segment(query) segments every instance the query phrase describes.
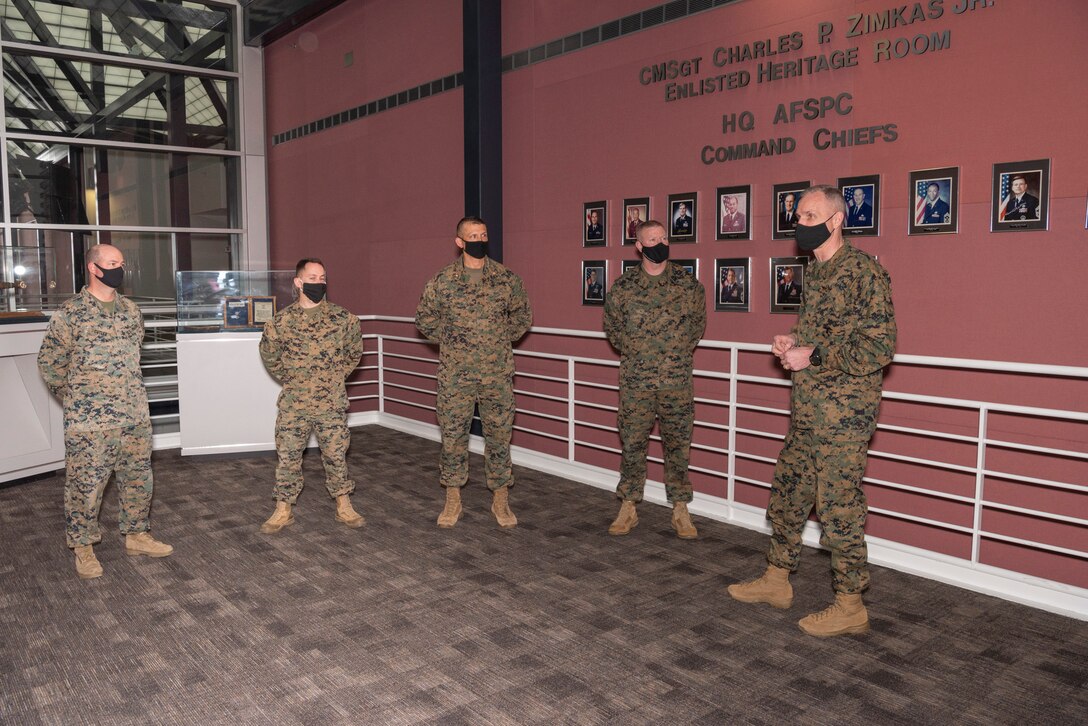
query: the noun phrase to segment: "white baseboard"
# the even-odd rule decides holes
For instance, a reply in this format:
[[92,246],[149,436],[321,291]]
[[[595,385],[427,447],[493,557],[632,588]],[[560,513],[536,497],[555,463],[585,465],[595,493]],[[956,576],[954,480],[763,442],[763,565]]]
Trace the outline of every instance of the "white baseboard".
[[[1081,620],[1088,620],[1088,590],[991,566],[974,564],[961,559],[871,536],[866,538],[871,563]],[[603,489],[614,490],[618,481],[618,473],[604,468],[578,463],[522,447],[511,446],[511,456],[515,464]],[[689,508],[692,514],[770,534],[764,510],[738,503],[731,505],[724,499],[696,492]],[[387,413],[367,412],[349,416],[349,425],[376,424],[433,441],[441,440],[438,426]],[[664,484],[648,480],[643,500],[662,505],[667,505]],[[811,521],[806,525],[803,535],[804,544],[819,549],[820,527]],[[483,439],[477,436],[470,436],[470,451],[483,454]],[[358,416],[358,423],[351,418]]]

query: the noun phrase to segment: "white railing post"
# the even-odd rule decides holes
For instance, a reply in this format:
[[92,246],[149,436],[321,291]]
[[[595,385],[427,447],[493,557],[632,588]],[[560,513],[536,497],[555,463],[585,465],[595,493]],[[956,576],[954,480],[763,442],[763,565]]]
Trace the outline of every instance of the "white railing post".
[[731,347],[729,354],[730,365],[729,386],[728,422],[727,489],[727,498],[728,516],[732,520],[735,501],[735,486],[737,407],[739,351],[736,347]]
[[379,413],[385,413],[384,364],[384,339],[380,333],[377,337],[377,349],[378,387]]
[[979,409],[978,440],[977,447],[975,493],[972,533],[972,547],[971,562],[979,564],[984,491],[986,450],[986,441],[988,425],[988,407],[982,405]]
[[568,358],[567,362],[568,388],[567,394],[568,400],[568,461],[574,462],[576,453],[575,450],[575,360]]

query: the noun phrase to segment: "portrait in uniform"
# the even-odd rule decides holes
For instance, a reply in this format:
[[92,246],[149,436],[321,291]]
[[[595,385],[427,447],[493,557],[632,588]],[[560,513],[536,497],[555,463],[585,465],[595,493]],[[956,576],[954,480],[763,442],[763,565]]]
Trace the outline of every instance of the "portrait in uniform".
[[605,300],[606,272],[606,261],[599,260],[595,261],[582,261],[582,305],[603,305]]
[[682,194],[673,194],[668,196],[669,222],[669,242],[694,242],[696,238],[696,192]]
[[771,299],[770,313],[790,313],[795,312],[800,308],[803,294],[805,269],[809,260],[808,256],[771,258],[770,277]]
[[584,223],[583,246],[604,246],[606,242],[606,209],[607,203],[603,201],[584,203]]
[[837,183],[846,202],[847,211],[842,234],[858,236],[876,236],[879,232],[879,175],[867,175],[863,176],[840,178]]
[[795,229],[797,222],[797,205],[801,192],[810,186],[809,180],[774,185],[772,201],[774,211],[772,215],[772,239],[792,239],[795,235]]
[[915,171],[910,173],[910,213],[909,234],[914,235],[957,232],[958,226],[958,167]]
[[1015,231],[1047,229],[1047,207],[1049,180],[1049,159],[994,165],[994,178],[992,231]]
[[749,220],[751,216],[750,197],[750,185],[743,186],[721,187],[717,188],[717,231],[716,238],[720,240],[737,239],[751,239]]
[[636,233],[638,225],[649,220],[650,204],[649,197],[624,199],[623,231],[622,238],[622,245],[634,245],[637,240]]
[[715,260],[715,311],[749,312],[749,292],[748,287],[750,276],[750,258],[727,258]]

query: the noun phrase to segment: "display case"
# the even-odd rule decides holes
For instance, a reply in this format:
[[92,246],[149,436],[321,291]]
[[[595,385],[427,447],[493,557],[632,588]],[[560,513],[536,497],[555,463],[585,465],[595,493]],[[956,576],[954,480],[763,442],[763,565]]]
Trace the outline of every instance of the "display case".
[[293,302],[293,280],[295,273],[291,270],[267,271],[177,271],[176,276],[177,316],[178,332],[260,331],[275,313]]
[[45,246],[16,244],[18,245],[0,245],[0,321],[43,319],[42,310],[49,307],[49,297],[57,291],[57,280],[52,276],[57,268],[54,250]]

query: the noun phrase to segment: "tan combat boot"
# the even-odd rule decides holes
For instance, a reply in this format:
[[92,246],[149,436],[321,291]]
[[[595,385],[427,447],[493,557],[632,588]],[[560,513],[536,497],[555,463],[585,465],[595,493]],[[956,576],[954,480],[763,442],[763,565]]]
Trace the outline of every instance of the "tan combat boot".
[[787,569],[769,565],[763,575],[759,578],[748,582],[730,585],[728,589],[730,596],[739,601],[747,603],[766,603],[780,609],[786,609],[792,605],[793,591],[788,579],[791,572]]
[[357,528],[362,527],[365,523],[364,518],[354,510],[348,494],[341,494],[336,499],[337,512],[335,517],[336,521],[340,522],[351,528]]
[[294,519],[291,504],[285,501],[277,501],[276,508],[272,516],[261,525],[260,532],[266,534],[270,534],[277,533],[285,527],[293,523]]
[[509,507],[509,486],[505,486],[498,489],[493,492],[493,503],[491,508],[496,520],[500,527],[505,528],[511,528],[517,526],[517,518],[512,512]]
[[801,619],[798,624],[805,633],[817,637],[829,637],[847,634],[863,633],[869,631],[869,619],[860,594],[850,594],[836,593],[835,602],[827,608],[819,612],[811,614]]
[[82,579],[93,579],[102,576],[103,570],[93,551],[93,545],[83,545],[74,548],[77,575]]
[[462,508],[460,494],[460,488],[455,486],[446,486],[446,498],[445,505],[437,520],[437,525],[442,528],[452,528],[458,521],[462,513]]
[[615,536],[626,535],[638,524],[638,519],[636,509],[636,502],[632,501],[624,500],[621,504],[620,510],[616,518],[608,529],[608,533]]
[[685,502],[675,502],[673,506],[672,521],[672,525],[679,538],[684,539],[697,539],[697,530],[692,522]]
[[174,548],[170,545],[166,544],[155,539],[147,532],[127,535],[125,540],[126,554],[133,556],[144,555],[156,558],[165,557],[171,555]]

